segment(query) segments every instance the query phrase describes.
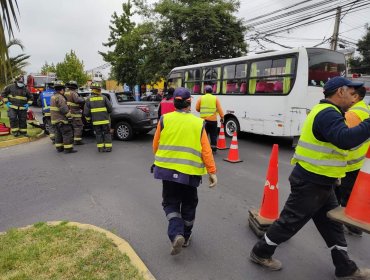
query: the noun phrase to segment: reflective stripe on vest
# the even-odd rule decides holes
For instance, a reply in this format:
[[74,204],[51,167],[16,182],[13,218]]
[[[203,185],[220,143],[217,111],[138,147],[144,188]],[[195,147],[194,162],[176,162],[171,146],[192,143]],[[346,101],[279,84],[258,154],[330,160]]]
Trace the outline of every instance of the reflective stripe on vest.
[[301,135],[293,157],[291,161],[292,164],[298,163],[305,169],[310,172],[321,175],[333,178],[341,178],[345,176],[348,152],[345,150],[340,149],[334,145],[328,142],[323,142],[315,138],[312,130],[315,117],[321,111],[328,108],[334,108],[340,115],[341,113],[338,108],[331,104],[325,103],[317,104],[308,115],[302,129]]
[[215,114],[217,110],[216,103],[216,96],[208,93],[201,97],[200,112],[200,117],[204,118],[205,117],[211,116]]
[[43,98],[44,104],[44,108],[42,109],[46,110],[50,108],[49,107],[47,104],[46,98]]
[[76,103],[71,102],[67,102],[67,105],[71,107],[80,107],[80,105]]
[[92,101],[103,101],[103,97],[90,97],[89,100]]
[[[348,154],[347,161],[347,167],[346,171],[349,172],[361,169],[362,166],[365,160],[365,155],[370,145],[370,139],[369,139],[360,145],[350,150]],[[363,100],[353,105],[348,111],[354,113],[363,121],[368,118],[369,118],[370,114],[370,110],[368,105],[367,105]]]
[[109,120],[104,120],[100,121],[93,121],[93,125],[100,125],[109,124]]
[[58,107],[50,106],[50,110],[52,111],[59,112],[60,110]]
[[27,97],[21,96],[14,96],[10,94],[10,95],[7,96],[10,98],[11,98],[19,100],[23,100],[27,101]]
[[178,171],[179,172],[190,175],[203,175],[207,173],[201,156],[201,137],[203,126],[203,120],[189,113],[172,112],[163,115],[163,128],[160,135],[160,144],[155,155],[155,165],[164,168]]
[[107,112],[107,108],[105,107],[102,107],[98,108],[92,108],[91,111],[92,113],[101,112]]

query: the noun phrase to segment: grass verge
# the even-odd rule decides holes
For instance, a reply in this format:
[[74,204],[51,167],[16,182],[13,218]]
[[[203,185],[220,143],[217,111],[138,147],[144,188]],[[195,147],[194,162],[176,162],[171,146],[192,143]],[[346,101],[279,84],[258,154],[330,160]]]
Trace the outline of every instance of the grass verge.
[[[34,137],[42,132],[42,129],[38,128],[35,127],[29,124],[27,126],[27,133],[30,137]],[[9,119],[7,116],[7,109],[5,108],[1,108],[0,106],[0,122],[5,123],[9,128]],[[18,138],[11,135],[3,135],[5,136],[0,136],[0,142],[14,139],[16,139]]]
[[103,234],[92,230],[79,229],[75,226],[68,225],[66,221],[55,226],[51,226],[44,223],[38,223],[33,226],[26,229],[12,229],[0,236],[0,280],[21,280],[36,279],[40,280],[53,279],[93,280],[104,279],[123,279],[128,280],[135,279],[144,279],[138,271],[131,263],[127,255],[121,253],[117,248],[114,243]]

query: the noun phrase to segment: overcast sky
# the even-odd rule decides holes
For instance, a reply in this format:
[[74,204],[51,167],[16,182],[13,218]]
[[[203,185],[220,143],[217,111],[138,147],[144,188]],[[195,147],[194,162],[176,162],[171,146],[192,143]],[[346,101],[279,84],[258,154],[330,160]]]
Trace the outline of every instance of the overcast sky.
[[[15,37],[21,40],[25,47],[24,52],[32,56],[29,60],[30,64],[25,70],[29,72],[39,72],[42,66],[46,62],[55,64],[64,60],[65,54],[71,50],[75,51],[78,57],[83,60],[86,70],[105,64],[98,52],[107,50],[101,45],[109,36],[109,25],[113,12],[122,13],[122,0],[32,0],[18,0],[20,12],[19,20],[20,32],[15,32]],[[334,19],[320,24],[312,25],[306,28],[302,28],[290,33],[281,33],[282,38],[275,38],[280,43],[291,46],[312,46],[331,36],[334,25]],[[255,1],[241,0],[241,6],[237,16],[247,19],[299,2],[294,0],[261,0]],[[365,33],[363,25],[370,20],[370,8],[362,11],[347,15],[343,18],[340,30],[345,38],[356,43]],[[254,43],[250,43],[250,51],[257,51],[261,48]],[[268,49],[283,49],[279,46],[265,44]],[[15,48],[11,53],[16,53]],[[323,48],[329,45],[322,45]]]

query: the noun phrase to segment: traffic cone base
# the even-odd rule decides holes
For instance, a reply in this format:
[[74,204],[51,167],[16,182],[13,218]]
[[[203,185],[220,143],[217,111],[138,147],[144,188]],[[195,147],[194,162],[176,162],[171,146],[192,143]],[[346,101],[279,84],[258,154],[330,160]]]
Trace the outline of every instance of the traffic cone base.
[[235,130],[230,146],[230,151],[229,149],[228,157],[223,159],[224,160],[229,162],[234,163],[242,162],[243,160],[242,161],[239,157],[238,147],[237,134]]
[[265,219],[259,215],[259,211],[255,209],[250,209],[249,212],[248,224],[251,229],[256,235],[257,237],[261,237],[266,233],[268,229],[274,221],[274,220]]
[[224,150],[228,149],[226,145],[226,140],[224,132],[224,127],[222,122],[221,125],[220,130],[217,143],[217,149],[220,150]]
[[328,212],[327,215],[329,218],[335,221],[342,223],[346,225],[353,226],[360,229],[365,232],[369,234],[370,234],[370,224],[363,223],[352,219],[345,214],[345,208],[341,207],[338,207]]

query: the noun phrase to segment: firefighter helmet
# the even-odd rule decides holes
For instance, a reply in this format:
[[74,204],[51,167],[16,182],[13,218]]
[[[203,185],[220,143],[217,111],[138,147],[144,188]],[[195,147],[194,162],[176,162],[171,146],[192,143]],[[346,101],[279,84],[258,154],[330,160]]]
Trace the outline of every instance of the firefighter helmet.
[[93,82],[90,86],[91,89],[99,89],[100,90],[102,88],[100,83],[96,82]]
[[54,84],[54,89],[58,91],[64,89],[65,89],[65,85],[63,81],[55,81]]
[[78,85],[76,81],[70,80],[72,81],[69,81],[66,85],[67,88],[74,89],[78,89]]

